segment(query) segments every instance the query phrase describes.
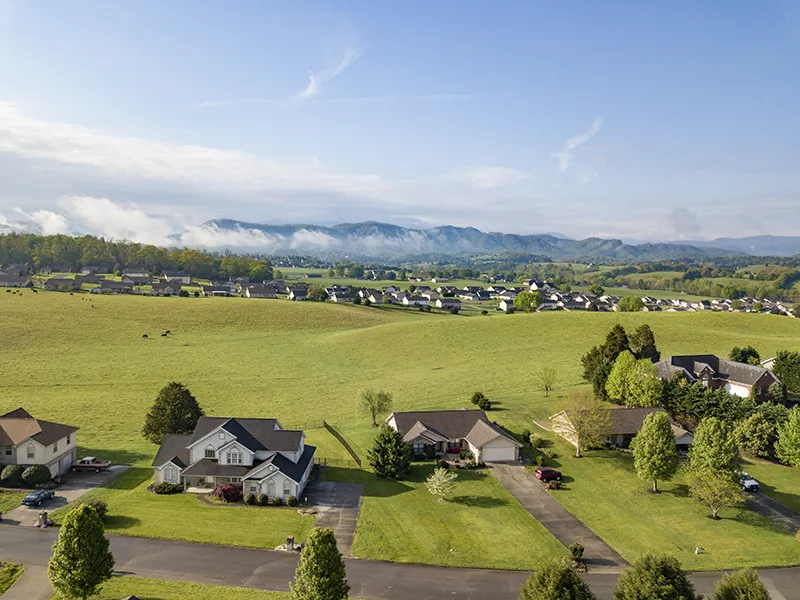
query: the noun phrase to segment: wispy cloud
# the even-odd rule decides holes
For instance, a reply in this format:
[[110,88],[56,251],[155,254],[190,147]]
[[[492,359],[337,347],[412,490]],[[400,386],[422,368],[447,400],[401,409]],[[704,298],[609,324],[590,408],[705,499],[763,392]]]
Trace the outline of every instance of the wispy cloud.
[[319,93],[323,84],[339,75],[356,62],[363,52],[363,48],[348,48],[342,60],[336,66],[320,71],[309,71],[308,74],[309,81],[306,87],[293,98],[300,101],[306,100],[315,96]]
[[472,94],[430,94],[428,95],[421,95],[416,97],[415,99],[420,102],[455,102],[467,100],[474,98]]
[[598,134],[602,126],[603,122],[602,117],[598,117],[593,122],[590,128],[584,132],[569,138],[565,142],[561,151],[552,153],[551,156],[557,160],[559,171],[563,173],[575,164],[576,160],[576,151]]
[[467,184],[478,189],[488,189],[509,186],[533,177],[531,173],[514,168],[486,165],[478,165],[457,170],[450,173],[449,179]]
[[[399,103],[433,103],[463,102],[476,98],[471,94],[427,94],[425,95],[386,95],[364,96],[338,97],[327,98],[321,97],[311,97],[303,100],[303,104],[318,104],[322,105],[333,104],[382,104],[394,102]],[[286,100],[263,98],[235,98],[233,99],[207,100],[194,103],[190,106],[195,108],[206,109],[222,108],[234,106],[249,105],[269,105],[284,108],[297,107],[297,98]]]

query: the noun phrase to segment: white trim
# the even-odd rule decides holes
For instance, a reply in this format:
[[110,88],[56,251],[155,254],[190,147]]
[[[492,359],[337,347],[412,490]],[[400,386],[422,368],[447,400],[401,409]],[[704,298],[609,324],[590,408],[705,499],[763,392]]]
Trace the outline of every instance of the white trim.
[[171,465],[175,467],[180,471],[182,471],[182,468],[175,463],[174,463],[171,458],[170,460],[157,467],[160,470],[164,469],[165,466]]
[[[224,424],[228,422],[228,421],[218,426],[210,431],[204,436],[196,441],[190,444],[187,448],[191,453],[191,449],[222,429]],[[237,439],[235,435],[232,434],[226,430],[223,430],[234,438],[233,442]]]

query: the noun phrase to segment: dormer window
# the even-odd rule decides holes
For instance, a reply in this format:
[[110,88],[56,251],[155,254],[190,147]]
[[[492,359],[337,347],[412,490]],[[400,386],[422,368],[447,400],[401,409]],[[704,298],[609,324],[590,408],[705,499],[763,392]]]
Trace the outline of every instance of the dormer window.
[[236,450],[228,451],[227,460],[227,464],[242,464],[242,454]]
[[208,445],[205,450],[205,458],[208,459],[212,459],[216,458],[216,450],[212,445]]
[[219,434],[219,438],[222,440],[226,439],[225,438],[225,433],[221,431]]

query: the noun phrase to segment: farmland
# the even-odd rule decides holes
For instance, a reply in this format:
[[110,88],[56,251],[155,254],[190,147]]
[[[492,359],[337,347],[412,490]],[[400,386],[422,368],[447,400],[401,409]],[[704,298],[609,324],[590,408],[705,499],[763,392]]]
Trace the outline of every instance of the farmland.
[[[319,424],[323,418],[343,431],[364,454],[375,432],[358,409],[359,392],[368,387],[393,392],[396,411],[464,407],[473,391],[481,390],[496,403],[491,417],[516,432],[532,427],[530,420],[552,415],[565,391],[581,383],[579,357],[618,321],[628,329],[649,322],[664,354],[703,352],[725,355],[733,345],[754,344],[764,357],[784,349],[800,350],[800,321],[767,315],[712,313],[598,313],[572,312],[460,317],[370,307],[233,298],[162,298],[28,293],[0,295],[0,343],[4,348],[0,413],[23,405],[36,416],[79,426],[79,451],[135,466],[130,473],[98,493],[108,499],[112,515],[109,527],[119,533],[211,541],[226,541],[248,545],[244,532],[248,527],[275,528],[274,535],[257,541],[267,548],[288,531],[303,540],[312,520],[282,511],[205,506],[190,497],[156,497],[145,493],[155,447],[140,436],[143,419],[158,390],[169,381],[180,381],[190,388],[209,415],[279,418],[286,426],[305,426],[319,456],[345,458],[341,448]],[[654,506],[624,459],[599,455],[590,460],[563,462],[576,480],[559,499],[629,559],[649,550],[671,551],[696,568],[800,562],[791,535],[774,531],[745,510],[712,531],[700,505],[678,493],[661,495],[664,520],[686,519],[674,535],[660,535],[665,523],[650,518]],[[338,475],[370,481],[353,550],[360,557],[473,565],[485,540],[478,530],[453,557],[435,558],[447,542],[447,528],[417,545],[406,545],[398,528],[377,528],[371,538],[368,524],[408,517],[466,525],[492,510],[521,524],[502,541],[509,546],[534,537],[545,550],[553,541],[531,516],[519,513],[502,491],[479,485],[494,508],[464,505],[426,506],[430,499],[417,480],[406,484],[413,489],[400,494],[382,494],[371,474],[355,471]],[[799,472],[769,465],[755,475],[769,488],[797,503]],[[688,536],[678,548],[678,533],[695,529],[711,540],[716,552],[695,560],[690,557]],[[548,399],[535,386],[535,372],[547,363],[559,371],[555,394]],[[525,567],[518,557],[497,556],[491,566]],[[735,537],[751,541],[750,553],[724,541]],[[613,486],[603,474],[613,470],[621,484]],[[633,525],[624,526],[627,507],[632,505]],[[155,335],[168,328],[174,334],[165,338]],[[464,479],[464,495],[474,484]]]

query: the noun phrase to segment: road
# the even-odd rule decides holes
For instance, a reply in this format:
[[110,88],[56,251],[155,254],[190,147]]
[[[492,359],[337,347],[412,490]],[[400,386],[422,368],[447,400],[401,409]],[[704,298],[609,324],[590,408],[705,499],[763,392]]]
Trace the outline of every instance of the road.
[[[118,572],[146,577],[281,591],[288,591],[288,582],[292,579],[298,558],[296,554],[212,545],[109,535]],[[526,574],[521,572],[437,567],[352,559],[346,559],[348,579],[352,589],[351,596],[365,599],[402,600],[413,597],[422,600],[438,600],[445,598],[471,600],[516,600]],[[0,524],[0,560],[44,567],[50,555],[51,547],[57,536],[57,529],[44,530]],[[800,567],[760,571],[761,576],[775,600],[800,600]],[[617,576],[613,573],[590,573],[585,576],[587,581],[601,600],[610,600]],[[696,573],[691,576],[700,593],[709,594],[720,575],[716,573]]]

